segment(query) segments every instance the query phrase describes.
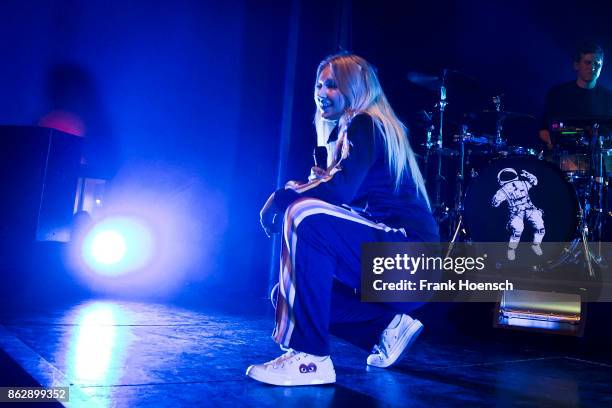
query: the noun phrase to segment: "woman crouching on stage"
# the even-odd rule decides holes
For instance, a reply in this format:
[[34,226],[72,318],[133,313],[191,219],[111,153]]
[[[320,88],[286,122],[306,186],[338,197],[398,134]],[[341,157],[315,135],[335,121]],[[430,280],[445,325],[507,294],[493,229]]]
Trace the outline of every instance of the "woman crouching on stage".
[[[315,123],[319,145],[325,145],[328,152],[327,169],[314,168],[308,183],[301,184],[293,182],[272,194],[260,212],[261,223],[267,234],[274,232],[281,218],[283,233],[279,282],[276,297],[276,324],[272,337],[286,353],[267,363],[249,366],[246,374],[256,380],[269,384],[290,386],[335,383],[336,376],[330,353],[330,332],[372,352],[367,358],[368,366],[387,367],[395,363],[423,329],[421,322],[405,314],[397,314],[398,304],[360,302],[360,247],[363,242],[437,242],[439,238],[436,225],[432,216],[424,183],[408,139],[406,127],[399,121],[385,97],[374,68],[360,56],[344,53],[327,57],[318,67],[314,93],[316,107]],[[418,304],[404,303],[400,311],[407,312],[416,308]]]

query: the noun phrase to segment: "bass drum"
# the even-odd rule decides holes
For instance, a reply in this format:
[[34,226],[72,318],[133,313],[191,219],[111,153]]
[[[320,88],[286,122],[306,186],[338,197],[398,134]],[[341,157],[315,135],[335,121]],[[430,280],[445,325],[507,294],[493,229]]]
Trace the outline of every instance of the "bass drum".
[[576,239],[581,217],[581,213],[576,191],[556,166],[533,157],[525,156],[497,159],[479,171],[478,175],[469,183],[464,200],[464,218],[468,236],[472,242],[497,242],[494,260],[499,259],[498,266],[517,267],[533,266],[544,267],[549,266],[558,261],[565,249]]

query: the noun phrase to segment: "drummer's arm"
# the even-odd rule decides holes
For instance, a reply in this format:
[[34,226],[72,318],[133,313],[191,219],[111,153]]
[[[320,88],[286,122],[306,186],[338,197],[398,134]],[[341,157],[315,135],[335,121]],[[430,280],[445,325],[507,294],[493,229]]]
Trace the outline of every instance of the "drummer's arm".
[[539,138],[545,143],[548,150],[552,150],[553,148],[550,133],[547,129],[541,129],[539,132]]
[[555,94],[554,88],[548,91],[545,97],[543,113],[540,117],[539,130],[539,137],[544,143],[549,151],[553,149],[553,146],[550,131],[551,119],[555,116],[555,112],[559,109],[556,106],[556,102],[558,98]]

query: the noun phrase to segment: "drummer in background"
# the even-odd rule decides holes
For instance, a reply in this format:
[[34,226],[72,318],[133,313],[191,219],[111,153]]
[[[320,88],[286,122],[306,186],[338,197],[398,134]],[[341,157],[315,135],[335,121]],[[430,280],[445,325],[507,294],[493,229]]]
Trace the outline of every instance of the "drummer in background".
[[539,134],[540,139],[544,142],[550,151],[553,147],[550,134],[550,125],[556,120],[577,117],[602,116],[612,116],[612,92],[597,83],[603,66],[604,54],[602,47],[594,43],[583,43],[576,52],[573,65],[576,72],[576,80],[555,86],[549,90],[546,97],[543,117]]

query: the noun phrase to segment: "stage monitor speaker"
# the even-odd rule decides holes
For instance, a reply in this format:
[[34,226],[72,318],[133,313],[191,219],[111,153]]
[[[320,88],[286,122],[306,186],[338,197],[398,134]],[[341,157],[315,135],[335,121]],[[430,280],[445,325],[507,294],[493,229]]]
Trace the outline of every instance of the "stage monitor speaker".
[[577,336],[583,336],[585,324],[585,317],[584,307],[579,294],[525,290],[513,290],[511,291],[504,291],[497,305],[494,320],[494,327],[516,329],[527,331],[534,331]]
[[0,126],[0,241],[3,251],[20,244],[38,241],[68,241],[71,225],[80,164],[82,138],[52,129],[32,126]]

